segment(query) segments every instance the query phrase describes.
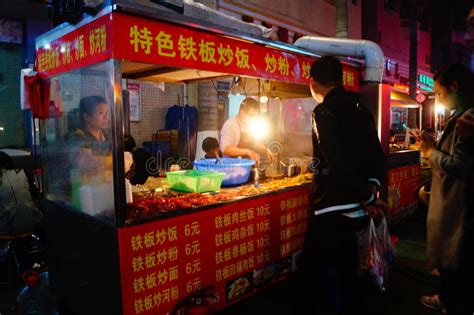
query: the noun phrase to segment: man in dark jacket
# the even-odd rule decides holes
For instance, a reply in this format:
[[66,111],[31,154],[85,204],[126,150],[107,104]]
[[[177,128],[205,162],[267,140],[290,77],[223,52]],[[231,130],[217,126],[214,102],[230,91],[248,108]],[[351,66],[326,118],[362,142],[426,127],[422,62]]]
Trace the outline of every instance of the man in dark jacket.
[[352,314],[352,302],[358,290],[354,287],[356,278],[357,256],[357,247],[355,233],[366,227],[368,220],[368,213],[373,216],[379,215],[386,204],[376,197],[384,172],[385,157],[380,145],[372,115],[359,101],[358,94],[345,91],[342,85],[342,65],[337,58],[326,56],[318,60],[312,65],[310,87],[312,95],[318,103],[312,115],[314,168],[313,185],[311,196],[310,218],[303,251],[302,268],[304,297],[302,314]]

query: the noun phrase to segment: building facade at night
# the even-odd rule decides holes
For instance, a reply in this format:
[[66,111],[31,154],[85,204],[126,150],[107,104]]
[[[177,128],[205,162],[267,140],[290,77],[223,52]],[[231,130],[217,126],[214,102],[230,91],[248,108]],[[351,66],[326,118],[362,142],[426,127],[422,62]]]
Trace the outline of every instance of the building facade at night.
[[31,137],[28,132],[32,130],[31,123],[31,114],[27,111],[21,111],[20,106],[20,69],[25,68],[32,65],[34,61],[34,41],[37,36],[47,31],[51,28],[51,24],[47,16],[47,7],[45,1],[37,1],[20,0],[16,1],[0,1],[0,122],[0,148],[5,147],[18,147],[31,146]]
[[[383,81],[408,92],[409,78],[409,72],[410,30],[408,20],[408,2],[383,0],[368,0],[360,1],[346,1],[347,8],[347,34],[350,39],[367,39],[378,43],[384,51],[385,59],[385,65]],[[278,6],[274,6],[274,1],[268,0],[218,0],[206,5],[214,5],[221,11],[238,18],[273,28],[272,39],[290,43],[293,43],[296,38],[303,35],[313,35],[334,37],[336,33],[337,8],[336,1],[319,0],[313,1],[309,4],[305,1],[280,1]],[[418,87],[421,92],[428,92],[432,91],[431,50],[431,21],[428,6],[421,6],[418,18],[418,49],[417,68]]]
[[[322,0],[317,0],[309,2],[304,0],[288,1],[279,1],[277,6],[276,1],[268,0],[217,0],[218,9],[223,12],[235,17],[246,19],[255,23],[264,25],[273,29],[272,39],[290,43],[293,43],[296,38],[303,35],[313,35],[333,37],[336,35],[336,1]],[[361,26],[361,1],[352,0],[354,1],[347,1],[347,26],[348,38],[360,39],[362,35]]]
[[[362,28],[363,38],[377,42],[384,51],[385,59],[383,82],[405,89],[408,93],[409,78],[410,48],[410,30],[408,1],[386,0],[365,0],[363,3],[363,19]],[[431,35],[430,20],[427,12],[422,5],[418,10],[417,33],[417,87],[420,92],[431,92],[433,87],[432,79],[433,75],[430,68],[431,64]]]

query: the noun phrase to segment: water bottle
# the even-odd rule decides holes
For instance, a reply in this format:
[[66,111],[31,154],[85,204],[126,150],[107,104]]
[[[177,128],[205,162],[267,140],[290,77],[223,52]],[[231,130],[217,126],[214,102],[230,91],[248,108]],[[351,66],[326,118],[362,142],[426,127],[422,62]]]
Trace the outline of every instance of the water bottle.
[[21,291],[17,297],[17,315],[52,315],[57,314],[55,310],[53,297],[49,285],[49,279],[48,274],[46,271],[40,275],[33,271],[27,271],[22,275],[26,285]]

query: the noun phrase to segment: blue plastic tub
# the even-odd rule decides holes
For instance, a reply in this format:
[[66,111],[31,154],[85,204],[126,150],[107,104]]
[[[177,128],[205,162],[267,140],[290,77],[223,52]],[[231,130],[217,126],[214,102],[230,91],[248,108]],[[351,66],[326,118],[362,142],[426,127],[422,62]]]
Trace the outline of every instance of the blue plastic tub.
[[246,183],[249,177],[251,168],[255,163],[254,161],[249,159],[227,158],[222,158],[220,159],[202,159],[194,163],[197,170],[204,171],[208,171],[221,172],[225,173],[224,180],[223,178],[222,186],[234,186]]

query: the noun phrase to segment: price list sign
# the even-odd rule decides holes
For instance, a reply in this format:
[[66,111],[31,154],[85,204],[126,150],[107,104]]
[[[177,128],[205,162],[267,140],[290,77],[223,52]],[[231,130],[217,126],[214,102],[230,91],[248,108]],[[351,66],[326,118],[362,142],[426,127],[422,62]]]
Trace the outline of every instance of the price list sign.
[[124,314],[165,314],[172,309],[177,302],[202,287],[203,282],[209,282],[204,271],[205,260],[209,253],[210,248],[206,243],[206,220],[200,220],[200,215],[195,214],[167,220],[162,220],[119,230],[120,261],[123,305]]
[[124,314],[168,314],[176,303],[205,286],[214,285],[215,298],[209,301],[214,310],[219,310],[257,291],[274,280],[280,279],[292,270],[294,263],[294,253],[301,250],[306,226],[306,217],[308,207],[309,189],[301,188],[284,193],[268,195],[248,200],[244,200],[195,213],[119,229],[119,243],[123,308]]
[[307,228],[307,219],[309,200],[309,194],[304,195],[300,194],[289,193],[287,194],[281,195],[279,206],[280,213],[279,218],[279,238],[280,242],[279,251],[279,256],[284,257],[293,252],[302,250],[306,228]]

